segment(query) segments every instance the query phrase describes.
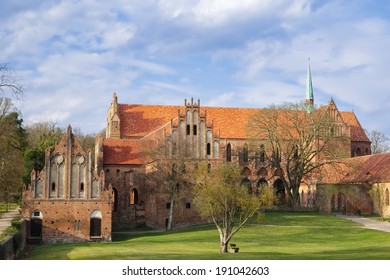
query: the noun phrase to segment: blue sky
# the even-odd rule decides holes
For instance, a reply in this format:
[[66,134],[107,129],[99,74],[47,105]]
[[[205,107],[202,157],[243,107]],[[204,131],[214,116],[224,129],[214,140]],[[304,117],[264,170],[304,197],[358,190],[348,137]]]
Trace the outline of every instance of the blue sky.
[[106,114],[113,92],[117,92],[120,103],[167,104],[181,105],[186,97],[200,98],[202,105],[236,107],[259,107],[304,99],[308,57],[310,56],[315,100],[316,104],[326,104],[333,97],[340,110],[355,112],[364,128],[381,130],[390,136],[390,93],[390,1],[367,1],[263,0],[200,0],[178,1],[169,0],[53,1],[2,0],[0,6],[0,62],[9,63],[25,87],[24,97],[17,104],[26,123],[51,120],[64,127],[70,124],[87,133],[97,132],[104,128]]

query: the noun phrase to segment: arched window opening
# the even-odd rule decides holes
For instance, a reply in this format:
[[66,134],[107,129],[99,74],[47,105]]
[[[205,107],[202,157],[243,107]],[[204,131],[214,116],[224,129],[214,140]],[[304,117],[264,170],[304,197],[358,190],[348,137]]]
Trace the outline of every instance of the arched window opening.
[[51,187],[51,191],[55,191],[56,187],[56,186],[55,182],[52,182]]
[[186,203],[186,209],[191,209],[191,203]]
[[256,195],[262,194],[261,193],[263,189],[268,187],[268,184],[266,180],[264,179],[260,179],[257,184],[256,193]]
[[206,151],[207,155],[211,155],[211,145],[212,144],[208,143],[207,144],[206,150],[208,151]]
[[250,196],[253,192],[251,182],[250,183],[249,179],[246,178],[242,181],[241,186],[243,186],[247,191],[249,195],[250,193]]
[[135,187],[134,189],[132,189],[130,196],[130,203],[131,205],[135,205],[138,204],[138,191]]
[[82,181],[80,184],[80,192],[84,192],[84,184]]
[[260,161],[261,163],[265,162],[265,148],[263,144],[261,144],[260,147]]
[[226,155],[226,160],[227,162],[231,162],[232,158],[231,149],[231,144],[229,143],[227,144]]
[[362,149],[358,148],[356,150],[356,156],[361,156],[361,150]]
[[280,178],[276,180],[274,184],[274,189],[277,201],[275,202],[278,204],[284,204],[285,202],[285,191],[283,183],[281,179]]
[[245,163],[248,162],[248,145],[246,144],[244,145],[243,154],[243,160]]
[[194,125],[193,128],[193,134],[194,136],[197,135],[197,125]]
[[114,198],[114,207],[113,211],[116,212],[117,212],[118,208],[118,192],[116,188],[113,188]]
[[189,123],[186,128],[186,134],[189,135],[190,135],[190,131],[191,131]]

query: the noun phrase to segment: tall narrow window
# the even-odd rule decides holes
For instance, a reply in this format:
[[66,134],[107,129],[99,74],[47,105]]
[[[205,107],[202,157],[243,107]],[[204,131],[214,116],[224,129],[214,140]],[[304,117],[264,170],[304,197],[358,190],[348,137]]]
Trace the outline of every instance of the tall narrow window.
[[211,155],[211,144],[209,143],[207,143],[207,148],[205,149],[207,149],[206,153],[208,154],[206,155]]
[[191,132],[190,126],[188,123],[186,130],[186,134],[189,135],[190,135],[190,130]]
[[116,188],[113,188],[114,198],[114,205],[113,209],[114,207],[113,211],[116,212],[117,212],[118,208],[118,192]]
[[248,162],[248,145],[246,144],[244,145],[243,156],[243,160],[244,162]]
[[138,204],[138,192],[136,188],[135,188],[131,191],[130,198],[130,204],[134,205],[137,204]]
[[194,125],[193,128],[193,135],[197,135],[197,125]]
[[260,147],[260,162],[265,162],[265,148],[263,144],[261,144]]
[[231,145],[232,144],[228,143],[226,151],[226,160],[227,162],[231,162],[232,158],[231,157]]

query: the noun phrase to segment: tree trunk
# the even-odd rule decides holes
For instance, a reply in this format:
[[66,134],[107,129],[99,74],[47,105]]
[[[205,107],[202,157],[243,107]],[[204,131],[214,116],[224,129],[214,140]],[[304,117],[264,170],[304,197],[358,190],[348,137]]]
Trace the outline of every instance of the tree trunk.
[[166,230],[168,231],[172,230],[173,216],[174,207],[174,203],[175,201],[173,195],[170,200],[170,206],[168,216],[168,221]]
[[220,252],[223,253],[227,253],[228,251],[228,243],[223,241],[221,241],[220,244]]
[[220,239],[220,252],[223,253],[227,253],[228,251],[228,244],[230,240],[231,236],[229,239],[230,232],[226,232],[229,230],[227,228],[223,229],[223,228],[219,231]]

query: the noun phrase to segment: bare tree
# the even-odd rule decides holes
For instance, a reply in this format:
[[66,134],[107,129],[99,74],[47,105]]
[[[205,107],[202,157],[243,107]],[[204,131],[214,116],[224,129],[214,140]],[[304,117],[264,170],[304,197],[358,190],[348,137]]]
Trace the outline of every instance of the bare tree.
[[266,150],[265,155],[269,167],[275,170],[275,174],[280,177],[287,195],[288,203],[293,209],[299,206],[300,201],[299,196],[299,188],[304,179],[310,175],[310,177],[324,166],[332,163],[335,158],[346,156],[341,152],[347,150],[343,147],[346,143],[342,133],[332,117],[327,112],[324,108],[311,111],[310,113],[305,110],[305,105],[301,103],[293,103],[280,106],[272,106],[261,110],[253,116],[248,125],[248,131],[251,138],[256,139],[264,144]]
[[149,145],[145,143],[146,151],[146,156],[149,162],[147,169],[147,177],[149,184],[154,185],[149,191],[157,193],[161,196],[167,196],[169,203],[167,230],[171,230],[173,225],[174,213],[177,202],[188,193],[190,184],[188,178],[188,160],[184,153],[178,150],[173,153],[171,153],[165,145],[157,145],[154,143],[149,142]]
[[369,133],[366,129],[366,134],[369,135],[370,141],[372,142],[371,144],[371,148],[372,154],[379,154],[386,153],[390,151],[390,146],[389,148],[388,141],[390,140],[383,132],[376,130],[371,130]]
[[201,217],[208,219],[212,219],[219,233],[220,241],[220,252],[228,252],[228,245],[233,236],[257,213],[262,213],[263,207],[272,205],[274,197],[272,189],[264,186],[260,191],[258,195],[249,192],[247,187],[241,184],[241,169],[238,164],[230,163],[222,163],[211,170],[206,162],[201,162],[198,166],[194,173],[194,204]]
[[0,98],[4,98],[9,91],[11,94],[9,97],[19,98],[22,93],[23,93],[23,87],[21,83],[17,80],[13,72],[12,72],[7,64],[0,64]]

